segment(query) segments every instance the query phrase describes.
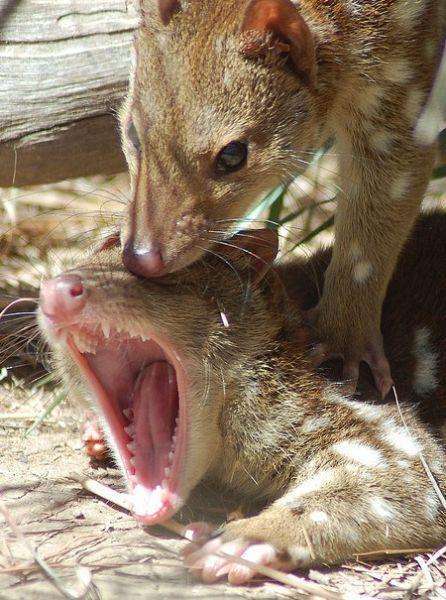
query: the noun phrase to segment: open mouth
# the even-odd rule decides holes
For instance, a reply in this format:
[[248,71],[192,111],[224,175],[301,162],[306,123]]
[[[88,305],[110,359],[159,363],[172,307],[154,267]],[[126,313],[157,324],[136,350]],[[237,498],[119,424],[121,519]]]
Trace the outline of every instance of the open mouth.
[[188,432],[185,401],[186,377],[181,361],[168,344],[152,337],[136,335],[103,326],[101,330],[71,327],[66,338],[70,353],[86,379],[104,416],[110,439],[126,478],[135,516],[147,524],[153,524],[169,518],[184,504],[180,492]]

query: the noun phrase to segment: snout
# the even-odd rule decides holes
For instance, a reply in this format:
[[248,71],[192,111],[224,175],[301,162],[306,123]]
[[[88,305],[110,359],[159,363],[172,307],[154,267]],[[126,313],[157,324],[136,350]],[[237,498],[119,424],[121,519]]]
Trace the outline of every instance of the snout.
[[135,275],[146,278],[159,277],[166,273],[166,263],[164,253],[159,243],[149,243],[143,246],[137,244],[130,239],[124,245],[122,258],[124,265],[129,271]]
[[46,317],[56,322],[61,322],[71,320],[79,314],[85,306],[86,302],[86,291],[80,276],[73,274],[64,274],[55,278],[44,281],[41,286],[40,295],[40,306],[43,313]]

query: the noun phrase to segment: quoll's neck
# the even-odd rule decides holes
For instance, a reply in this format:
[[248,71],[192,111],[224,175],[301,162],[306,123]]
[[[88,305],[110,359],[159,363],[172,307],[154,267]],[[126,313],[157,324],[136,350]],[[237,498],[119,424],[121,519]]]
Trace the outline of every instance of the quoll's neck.
[[295,447],[300,446],[299,432],[305,419],[317,411],[316,407],[329,387],[328,383],[311,371],[308,348],[298,341],[299,331],[293,331],[297,339],[289,342],[286,330],[281,330],[263,351],[240,362],[237,375],[227,389],[220,420],[220,427],[222,438],[222,453],[213,476],[220,482],[244,496],[260,500],[277,496],[295,472],[296,455],[304,455],[308,452],[303,441],[298,454]]

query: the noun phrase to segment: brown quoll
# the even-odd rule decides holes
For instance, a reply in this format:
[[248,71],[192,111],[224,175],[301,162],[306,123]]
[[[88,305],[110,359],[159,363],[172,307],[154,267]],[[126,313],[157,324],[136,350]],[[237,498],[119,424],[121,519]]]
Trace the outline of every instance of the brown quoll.
[[[125,478],[137,518],[150,525],[168,519],[184,504],[195,485],[204,477],[236,492],[252,507],[264,506],[256,515],[229,523],[221,533],[186,558],[207,582],[227,575],[231,583],[249,581],[253,571],[211,554],[217,549],[261,563],[289,569],[336,563],[369,551],[437,546],[446,539],[446,513],[440,490],[446,490],[446,456],[442,433],[446,415],[445,391],[446,387],[446,214],[431,214],[420,219],[403,252],[384,305],[383,332],[396,383],[401,409],[392,401],[385,404],[378,399],[374,386],[364,380],[356,397],[348,396],[311,367],[312,332],[303,324],[303,311],[317,302],[330,252],[321,252],[307,262],[295,259],[264,269],[276,252],[268,243],[274,234],[263,231],[248,231],[235,237],[225,262],[211,256],[176,274],[153,280],[138,279],[122,268],[118,248],[108,248],[86,259],[82,265],[42,284],[39,323],[53,350],[55,365],[80,399],[88,397],[101,418],[110,445]],[[422,454],[438,487],[434,487],[420,459]]]
[[[263,193],[278,183],[287,183],[306,168],[317,150],[334,139],[333,153],[339,158],[339,187],[335,242],[323,296],[311,317],[322,339],[315,355],[315,363],[335,355],[344,359],[344,374],[355,388],[360,360],[370,364],[378,389],[385,395],[392,381],[380,333],[381,310],[387,287],[403,245],[414,224],[433,165],[433,135],[421,138],[416,126],[432,87],[446,30],[446,2],[438,0],[141,0],[141,24],[135,40],[135,58],[128,98],[122,114],[123,145],[132,175],[132,196],[123,233],[123,262],[134,273],[149,278],[180,270],[209,251],[221,252],[221,240],[230,235]],[[428,124],[435,133],[438,122]]]

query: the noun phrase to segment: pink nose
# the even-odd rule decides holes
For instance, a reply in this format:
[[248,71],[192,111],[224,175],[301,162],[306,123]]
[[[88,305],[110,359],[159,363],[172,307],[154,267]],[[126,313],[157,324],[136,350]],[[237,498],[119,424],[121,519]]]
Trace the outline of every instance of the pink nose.
[[157,244],[148,245],[143,248],[139,248],[131,242],[127,242],[124,247],[123,254],[123,263],[128,270],[135,275],[147,278],[161,276],[165,270],[165,262],[164,262],[160,246]]
[[43,282],[41,286],[40,295],[40,306],[44,314],[48,317],[54,320],[61,321],[75,317],[84,308],[86,301],[86,295],[82,280],[78,275],[70,274],[65,274]]

